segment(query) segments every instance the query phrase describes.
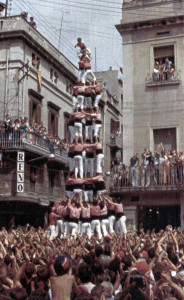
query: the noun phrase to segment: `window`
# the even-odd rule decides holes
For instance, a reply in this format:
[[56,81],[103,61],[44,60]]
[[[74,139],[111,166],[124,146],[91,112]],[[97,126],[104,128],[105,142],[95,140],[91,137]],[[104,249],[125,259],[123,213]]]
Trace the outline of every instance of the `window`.
[[40,123],[41,121],[41,103],[38,101],[34,100],[30,100],[29,103],[29,119],[36,123]]
[[162,60],[163,64],[165,62],[165,58],[168,58],[173,64],[175,63],[174,60],[174,45],[171,45],[169,46],[155,47],[154,50],[154,62],[155,64],[160,61]]
[[118,131],[120,130],[120,121],[117,121],[113,119],[111,119],[111,126],[110,131],[111,129],[111,135],[113,135]]
[[163,146],[162,147],[167,150],[167,151],[176,149],[176,128],[169,128],[165,129],[154,129],[153,131],[154,141],[154,145],[155,149],[157,149],[160,143],[161,145],[161,142]]
[[121,94],[121,109],[123,109],[123,94]]
[[68,124],[70,116],[69,113],[65,112],[64,113],[64,138],[66,143],[69,143],[70,141],[70,133],[68,129]]
[[58,74],[55,70],[54,75],[54,83],[57,84],[58,82]]
[[54,73],[53,69],[51,67],[50,72],[50,80],[53,81]]
[[35,68],[39,70],[40,64],[40,58],[38,56],[37,57],[35,53],[32,53],[32,66]]
[[59,107],[58,107],[52,103],[50,101],[48,104],[48,131],[49,133],[55,135],[53,136],[58,136],[58,123],[59,111]]

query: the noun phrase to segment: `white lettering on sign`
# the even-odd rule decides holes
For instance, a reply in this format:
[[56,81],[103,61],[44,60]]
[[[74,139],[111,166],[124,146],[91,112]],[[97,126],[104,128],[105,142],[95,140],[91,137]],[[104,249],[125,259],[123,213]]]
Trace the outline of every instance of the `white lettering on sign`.
[[24,173],[17,173],[17,183],[24,183]]
[[25,153],[23,152],[18,152],[17,159],[18,162],[24,162],[25,158]]
[[17,163],[17,171],[20,172],[24,172],[24,163],[18,162]]
[[25,159],[25,152],[18,152],[17,155],[17,193],[20,193],[24,192],[24,177],[25,161],[24,163]]
[[17,183],[17,192],[24,192],[24,183]]

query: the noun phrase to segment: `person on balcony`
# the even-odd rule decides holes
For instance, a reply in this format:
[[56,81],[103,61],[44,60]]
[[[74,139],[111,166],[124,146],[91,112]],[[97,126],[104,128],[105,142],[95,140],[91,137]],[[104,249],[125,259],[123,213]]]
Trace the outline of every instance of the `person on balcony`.
[[160,81],[164,81],[165,79],[165,72],[164,74],[165,69],[164,64],[162,58],[159,62],[159,68],[158,66],[159,74],[159,79]]
[[171,184],[174,185],[178,183],[177,178],[177,164],[178,158],[176,150],[172,151],[170,151],[170,153],[171,159],[170,157],[171,165]]
[[174,65],[172,64],[168,67],[167,72],[167,80],[173,80],[174,78],[174,71],[175,73]]
[[158,152],[156,151],[155,150],[153,162],[154,166],[154,171],[153,169],[154,177],[154,182],[156,185],[159,184],[159,170],[160,160],[160,156]]
[[159,74],[160,74],[158,62],[157,62],[154,67],[153,74],[153,81],[155,82],[159,81]]
[[177,159],[177,170],[178,182],[179,184],[183,184],[183,157],[184,159],[183,154],[184,153],[180,151]]
[[138,186],[138,172],[139,164],[139,160],[138,156],[136,152],[134,152],[133,156],[130,160],[131,176],[132,187],[133,186]]
[[150,175],[151,159],[152,159],[151,152],[146,150],[145,148],[144,151],[142,154],[143,163],[142,165],[142,169],[141,184],[143,188],[145,185],[145,178],[146,180],[146,187],[149,187],[150,185]]
[[164,67],[165,77],[166,80],[170,79],[168,77],[168,71],[170,68],[172,64],[172,60],[171,62],[167,56],[165,59]]

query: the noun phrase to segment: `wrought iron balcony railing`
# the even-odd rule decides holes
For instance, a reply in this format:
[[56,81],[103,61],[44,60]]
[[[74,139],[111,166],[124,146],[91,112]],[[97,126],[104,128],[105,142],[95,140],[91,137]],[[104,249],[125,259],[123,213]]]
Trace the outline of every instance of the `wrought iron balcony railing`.
[[174,166],[170,167],[163,165],[158,165],[154,167],[147,166],[135,167],[123,167],[121,168],[118,166],[115,167],[115,171],[112,172],[111,177],[111,189],[118,188],[123,188],[127,187],[138,188],[145,188],[157,186],[178,186],[184,184],[184,177],[183,170],[184,166]]
[[147,74],[145,81],[147,87],[160,86],[169,85],[180,84],[181,80],[180,70],[174,70],[174,73],[171,75],[170,75],[166,73],[155,73]]
[[112,137],[111,135],[110,142],[110,147],[120,149],[122,148],[122,135],[121,133],[118,133],[114,134]]
[[19,130],[17,131],[9,130],[11,131],[0,133],[0,149],[26,149],[36,153],[50,157],[52,153],[54,158],[57,160],[61,160],[67,162],[67,150],[60,147],[53,142],[46,139],[40,137],[35,134]]

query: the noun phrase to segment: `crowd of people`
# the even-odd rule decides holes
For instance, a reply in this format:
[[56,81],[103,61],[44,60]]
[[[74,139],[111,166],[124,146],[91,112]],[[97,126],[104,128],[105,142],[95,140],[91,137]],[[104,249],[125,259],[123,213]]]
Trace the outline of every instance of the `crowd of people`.
[[54,148],[56,147],[61,150],[67,146],[65,142],[66,141],[61,140],[58,136],[54,136],[53,134],[48,133],[47,129],[43,126],[42,122],[38,123],[34,122],[33,120],[29,120],[27,117],[23,117],[19,119],[17,119],[13,121],[9,115],[7,114],[4,121],[0,121],[0,134],[1,142],[7,142],[20,140],[29,142],[30,143],[35,144],[36,142],[36,138],[40,138],[40,140],[45,141],[48,143],[48,149],[49,147],[51,153],[54,153]]
[[79,300],[111,300],[115,299],[120,300],[130,299],[135,300],[175,300],[180,300],[184,299],[184,235],[180,228],[173,229],[172,226],[167,226],[165,231],[161,230],[156,234],[154,230],[145,232],[144,230],[131,232],[127,232],[127,238],[123,235],[112,234],[104,239],[100,239],[95,235],[89,240],[87,235],[77,235],[76,239],[58,238],[50,240],[49,234],[46,229],[35,229],[28,224],[24,227],[10,228],[8,232],[4,227],[0,232],[0,300],[7,300],[11,299],[18,300],[68,300],[72,299]]
[[155,62],[155,64],[153,72],[153,81],[160,81],[173,80],[174,78],[174,74],[175,70],[174,63],[173,65],[172,60],[171,62],[167,56],[164,63],[162,59],[158,61]]
[[[175,150],[171,151],[167,151],[162,148],[161,151],[155,151],[153,155],[152,152],[145,149],[142,155],[142,162],[140,162],[139,158],[137,153],[135,152],[130,160],[129,165],[126,165],[118,159],[113,163],[112,171],[113,181],[113,186],[132,186],[139,187],[137,186],[148,187],[151,185],[179,185],[183,184],[183,179],[184,175],[183,171],[184,161],[184,153],[180,151],[178,152]],[[162,144],[158,146],[162,147]]]
[[115,200],[111,198],[106,194],[91,197],[91,201],[84,196],[82,189],[80,193],[74,193],[72,197],[62,201],[61,203],[56,204],[53,206],[49,215],[50,235],[50,240],[54,239],[58,234],[62,239],[65,235],[69,238],[76,238],[76,234],[87,234],[89,240],[96,232],[98,237],[100,240],[104,237],[106,237],[110,234],[124,234],[126,239],[127,228],[126,230],[126,218],[123,211],[123,205],[120,198]]

